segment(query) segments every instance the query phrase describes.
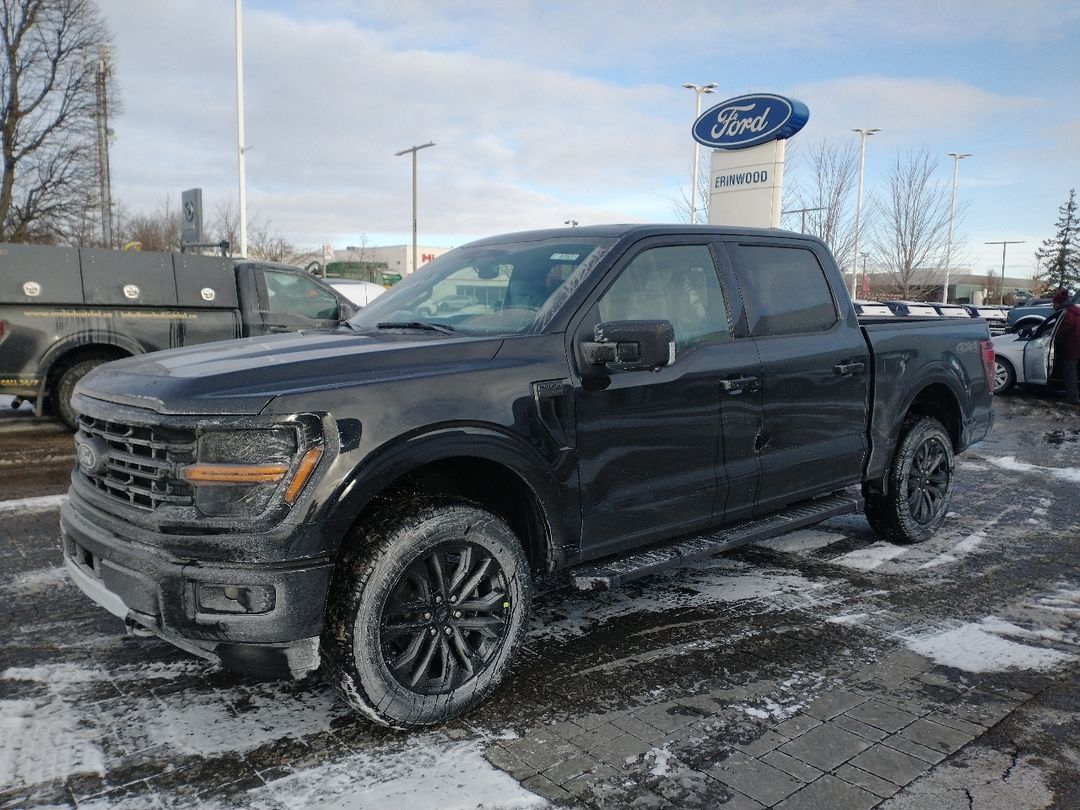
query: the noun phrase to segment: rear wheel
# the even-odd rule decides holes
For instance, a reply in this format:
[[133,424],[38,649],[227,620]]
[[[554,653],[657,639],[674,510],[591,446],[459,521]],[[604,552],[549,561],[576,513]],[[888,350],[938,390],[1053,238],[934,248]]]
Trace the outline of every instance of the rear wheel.
[[529,568],[520,542],[503,520],[467,502],[428,501],[376,515],[340,562],[331,587],[323,644],[324,668],[346,701],[358,711],[381,725],[408,729],[443,722],[470,710],[490,694],[505,675],[524,634],[529,600]]
[[871,527],[879,534],[891,542],[908,544],[921,542],[931,537],[944,522],[951,501],[953,458],[951,439],[942,424],[932,417],[913,417],[905,421],[900,440],[889,468],[886,494],[866,496],[865,512]]
[[993,384],[993,393],[996,395],[1005,393],[1015,386],[1016,380],[1015,370],[1010,361],[1000,357],[996,357]]

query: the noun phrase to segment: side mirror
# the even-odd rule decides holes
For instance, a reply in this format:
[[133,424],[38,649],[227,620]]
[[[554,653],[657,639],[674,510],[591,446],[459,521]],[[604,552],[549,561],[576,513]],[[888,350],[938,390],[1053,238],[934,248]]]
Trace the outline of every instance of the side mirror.
[[608,366],[624,370],[655,370],[673,363],[675,358],[675,345],[674,330],[671,322],[664,320],[650,321],[612,321],[599,324],[594,328],[594,340],[581,343],[584,361],[593,366]]
[[350,302],[342,300],[339,305],[338,320],[343,321],[349,320],[352,317],[359,311],[360,308]]

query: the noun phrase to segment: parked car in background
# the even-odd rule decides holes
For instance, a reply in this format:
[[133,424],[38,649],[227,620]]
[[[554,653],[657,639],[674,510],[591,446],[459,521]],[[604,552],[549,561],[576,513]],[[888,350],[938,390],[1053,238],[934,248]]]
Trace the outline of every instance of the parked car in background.
[[[1019,332],[1038,326],[1054,312],[1050,298],[1038,298],[1029,300],[1025,305],[1012,308],[1008,313],[1006,331],[1011,332]],[[1075,293],[1068,303],[1076,303]]]
[[881,302],[862,300],[853,300],[856,312],[860,316],[879,316],[894,317],[893,310]]
[[963,305],[972,318],[981,318],[987,322],[991,335],[995,336],[1005,333],[1007,322],[1008,308],[1000,306],[978,305]]
[[946,304],[932,304],[933,309],[942,317],[954,317],[967,318],[971,316],[966,309],[960,305]]
[[1063,382],[1062,370],[1055,368],[1053,338],[1055,329],[1060,320],[1060,313],[1053,313],[1038,325],[1016,332],[999,335],[992,339],[995,353],[994,394],[1005,393],[1017,384],[1058,385]]
[[374,282],[350,279],[332,279],[325,279],[333,288],[342,294],[354,304],[360,307],[366,306],[377,297],[386,291],[386,287]]
[[891,309],[894,314],[900,316],[923,317],[941,317],[933,305],[923,302],[899,301],[885,301],[884,304]]

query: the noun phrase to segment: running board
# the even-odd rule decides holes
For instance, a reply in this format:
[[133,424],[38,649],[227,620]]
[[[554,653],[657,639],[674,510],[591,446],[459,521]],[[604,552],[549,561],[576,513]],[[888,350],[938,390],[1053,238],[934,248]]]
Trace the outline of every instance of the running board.
[[859,494],[845,492],[795,504],[779,512],[733,524],[711,533],[673,541],[621,557],[611,557],[575,568],[571,573],[575,587],[580,590],[612,589],[630,581],[716,555],[750,543],[766,539],[797,529],[816,524],[834,516],[862,512],[863,500]]

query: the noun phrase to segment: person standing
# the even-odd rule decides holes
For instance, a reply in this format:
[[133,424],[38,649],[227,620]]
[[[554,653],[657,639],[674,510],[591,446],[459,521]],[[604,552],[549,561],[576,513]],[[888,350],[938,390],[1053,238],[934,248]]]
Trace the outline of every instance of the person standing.
[[1067,401],[1072,404],[1080,404],[1080,390],[1078,390],[1078,365],[1080,365],[1080,306],[1068,303],[1069,293],[1065,288],[1059,288],[1053,295],[1052,304],[1055,311],[1065,309],[1061,316],[1061,321],[1055,329],[1054,345],[1057,362],[1062,364]]

